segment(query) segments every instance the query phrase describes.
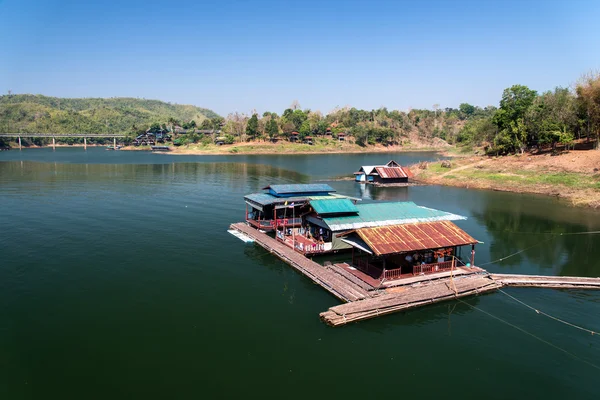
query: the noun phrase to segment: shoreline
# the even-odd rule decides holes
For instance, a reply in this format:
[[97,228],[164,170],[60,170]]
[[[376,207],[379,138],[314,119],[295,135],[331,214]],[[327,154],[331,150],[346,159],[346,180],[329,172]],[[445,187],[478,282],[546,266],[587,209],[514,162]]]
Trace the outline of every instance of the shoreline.
[[[361,153],[380,154],[397,154],[413,152],[435,152],[450,162],[450,168],[441,167],[442,161],[417,163],[409,166],[414,174],[414,181],[418,184],[440,185],[472,189],[483,189],[516,193],[537,194],[554,197],[564,200],[572,206],[600,209],[600,169],[600,151],[590,150],[573,150],[554,156],[547,154],[529,154],[495,157],[459,153],[455,147],[409,146],[368,146],[364,148],[348,143],[336,146],[313,146],[290,143],[281,144],[261,143],[243,143],[238,145],[179,147],[168,145],[173,150],[154,154],[183,155],[282,155],[286,156],[320,154],[356,154]],[[126,146],[117,151],[152,151],[149,146],[140,147]],[[84,144],[60,145],[55,146],[61,148],[75,147],[82,148]],[[29,146],[25,149],[43,148],[53,146]],[[108,147],[107,145],[87,144],[91,147]]]
[[443,167],[441,162],[423,163],[410,165],[415,181],[425,184],[449,186],[470,189],[480,189],[529,194],[537,194],[554,197],[565,201],[572,206],[600,209],[600,174],[594,166],[600,162],[600,152],[591,150],[568,151],[556,157],[548,154],[535,155],[529,154],[499,157],[477,156],[456,157],[450,160],[450,167]]
[[[284,145],[278,144],[274,145],[267,143],[256,144],[252,143],[242,143],[244,144],[215,146],[216,145],[187,147],[183,146],[179,147],[168,145],[172,150],[162,153],[174,155],[300,155],[323,154],[348,154],[369,153],[373,154],[382,153],[432,152],[440,153],[448,149],[446,147],[420,146],[383,146],[379,145],[375,146],[360,147],[356,145],[347,145],[339,147],[329,146],[314,146],[290,143]],[[126,151],[152,151],[149,146],[141,147],[127,146],[120,149]]]

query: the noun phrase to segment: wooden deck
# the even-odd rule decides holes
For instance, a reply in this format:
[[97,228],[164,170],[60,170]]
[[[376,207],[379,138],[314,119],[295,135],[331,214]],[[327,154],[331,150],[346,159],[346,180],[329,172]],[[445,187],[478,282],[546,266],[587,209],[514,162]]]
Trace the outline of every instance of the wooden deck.
[[289,246],[244,223],[231,224],[231,229],[238,231],[253,239],[258,244],[328,291],[336,297],[346,303],[332,307],[320,314],[320,319],[330,325],[335,326],[401,311],[429,304],[492,291],[504,286],[593,289],[600,289],[600,278],[592,278],[491,274],[478,267],[459,267],[453,270],[421,275],[402,276],[397,279],[383,281],[371,277],[346,263],[329,264],[324,266],[309,259]]

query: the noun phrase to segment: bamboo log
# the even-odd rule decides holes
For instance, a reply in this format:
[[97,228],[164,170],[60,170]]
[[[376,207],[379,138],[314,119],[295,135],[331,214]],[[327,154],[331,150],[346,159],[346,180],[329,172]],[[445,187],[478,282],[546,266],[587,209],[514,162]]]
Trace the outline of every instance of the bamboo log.
[[[448,288],[445,292],[439,284],[437,288],[428,288],[428,290],[423,290],[423,288],[413,289],[416,293],[411,293],[409,296],[403,295],[396,296],[396,299],[386,299],[389,300],[381,304],[378,300],[381,298],[368,299],[355,303],[349,303],[346,305],[361,305],[361,307],[341,308],[347,304],[330,308],[329,310],[320,314],[320,318],[329,325],[337,326],[352,322],[371,318],[425,305],[486,292],[494,290],[502,286],[498,283],[490,280],[485,281],[477,280],[477,282],[472,282],[468,285],[462,284],[459,289],[457,284],[458,295]],[[345,313],[342,311],[350,311]]]

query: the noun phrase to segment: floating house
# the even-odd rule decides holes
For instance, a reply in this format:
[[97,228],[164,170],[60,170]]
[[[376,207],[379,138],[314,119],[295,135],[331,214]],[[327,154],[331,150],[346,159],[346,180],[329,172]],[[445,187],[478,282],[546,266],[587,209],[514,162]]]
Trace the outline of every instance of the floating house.
[[[305,206],[308,202],[321,199],[338,199],[342,198],[351,201],[348,197],[336,194],[334,189],[330,186],[326,184],[285,184],[281,185],[270,185],[262,189],[266,192],[248,194],[244,198],[246,205],[246,222],[255,227],[267,231],[275,230],[279,226],[282,230],[300,226],[302,221],[301,216],[301,208]],[[357,201],[360,199],[351,199]]]
[[294,248],[305,255],[312,255],[351,249],[355,246],[346,239],[346,233],[358,229],[417,223],[458,220],[467,218],[458,215],[417,205],[412,202],[356,203],[347,198],[309,198],[299,209],[296,215],[302,216],[294,223],[300,228],[286,228],[277,229],[277,239]]
[[412,172],[407,167],[403,167],[393,160],[384,165],[370,166],[362,166],[358,171],[354,173],[355,177],[355,181],[365,183],[385,184],[394,183],[408,183],[409,179],[413,177]]
[[[352,266],[369,278],[382,281],[453,270],[458,267],[474,265],[475,244],[479,242],[473,238],[449,220],[442,221],[410,223],[352,230],[340,235],[340,239],[353,247],[352,258]],[[471,252],[463,259],[462,246],[471,245]]]

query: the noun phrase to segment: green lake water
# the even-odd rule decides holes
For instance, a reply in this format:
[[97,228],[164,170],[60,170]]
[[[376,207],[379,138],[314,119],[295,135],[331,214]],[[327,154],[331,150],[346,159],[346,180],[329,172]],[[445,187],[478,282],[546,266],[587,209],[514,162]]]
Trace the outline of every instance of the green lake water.
[[[358,399],[407,397],[465,399],[497,398],[600,399],[600,335],[594,336],[539,315],[500,292],[466,299],[466,303],[449,302],[336,328],[325,326],[317,315],[339,301],[257,245],[244,243],[226,232],[230,223],[244,220],[243,195],[273,183],[327,182],[339,192],[369,201],[410,201],[469,217],[456,223],[484,244],[477,245],[476,264],[481,265],[525,249],[515,256],[484,267],[493,272],[556,275],[600,276],[600,235],[571,235],[579,232],[600,231],[600,211],[573,208],[547,197],[433,186],[374,188],[335,178],[350,177],[362,165],[381,164],[393,159],[405,164],[437,158],[434,153],[267,156],[177,156],[139,152],[109,152],[102,149],[62,148],[0,151],[0,399],[215,398],[274,398],[281,399],[332,398]],[[600,332],[600,292],[593,291],[508,288],[506,292],[532,306],[577,325]]]

